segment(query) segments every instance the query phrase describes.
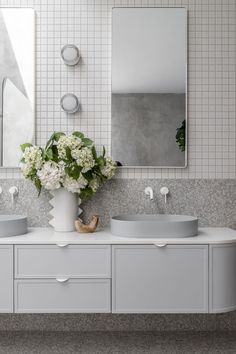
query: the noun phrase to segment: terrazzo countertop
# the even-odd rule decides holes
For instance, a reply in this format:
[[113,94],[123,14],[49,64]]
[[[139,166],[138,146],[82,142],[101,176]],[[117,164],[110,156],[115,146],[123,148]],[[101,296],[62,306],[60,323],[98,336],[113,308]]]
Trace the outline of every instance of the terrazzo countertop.
[[30,228],[27,234],[19,236],[13,237],[0,238],[0,244],[15,244],[19,245],[24,244],[47,244],[63,246],[71,244],[76,244],[117,245],[137,245],[142,244],[151,245],[168,244],[215,244],[236,243],[236,231],[229,228],[199,228],[198,236],[182,238],[136,238],[118,237],[112,235],[109,226],[103,229],[94,233],[82,234],[75,232],[56,232],[51,228]]

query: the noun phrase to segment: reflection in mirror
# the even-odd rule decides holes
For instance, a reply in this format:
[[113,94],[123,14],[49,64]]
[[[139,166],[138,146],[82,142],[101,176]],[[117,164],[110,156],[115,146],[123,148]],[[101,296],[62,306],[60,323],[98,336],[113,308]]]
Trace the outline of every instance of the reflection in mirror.
[[17,167],[21,156],[20,145],[26,141],[34,143],[35,127],[35,115],[34,111],[35,101],[35,14],[33,9],[25,8],[1,8],[0,11],[0,108],[0,165],[4,167]]
[[182,167],[186,167],[186,92],[187,42],[187,14],[185,8],[114,8],[112,19],[112,138],[112,156],[123,166]]

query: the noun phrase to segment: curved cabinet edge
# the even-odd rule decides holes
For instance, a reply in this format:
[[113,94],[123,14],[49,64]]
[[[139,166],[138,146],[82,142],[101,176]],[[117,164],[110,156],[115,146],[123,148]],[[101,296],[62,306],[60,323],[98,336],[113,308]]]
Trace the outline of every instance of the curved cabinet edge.
[[224,313],[236,310],[236,243],[230,244],[223,244],[209,245],[209,313]]
[[209,309],[209,313],[216,314],[221,314],[231,312],[236,310],[236,306],[234,306],[230,307],[220,308],[216,310],[217,309],[210,311]]

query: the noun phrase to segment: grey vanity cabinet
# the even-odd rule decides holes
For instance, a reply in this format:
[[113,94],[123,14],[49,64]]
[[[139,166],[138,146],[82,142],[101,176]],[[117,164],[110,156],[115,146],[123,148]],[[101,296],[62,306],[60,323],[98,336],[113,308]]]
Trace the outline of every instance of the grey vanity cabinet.
[[95,244],[91,243],[85,244],[30,244],[0,245],[0,313],[57,313],[61,312],[70,313],[206,313],[219,313],[236,310],[236,242],[219,242],[216,237],[217,244],[210,243],[200,244],[162,244],[157,240],[153,240],[153,244]]
[[136,245],[118,246],[112,247],[112,309],[113,313],[204,313],[208,312],[208,245],[161,245],[157,246],[153,245]]
[[0,285],[1,283],[0,292],[0,313],[12,313],[13,311],[13,246],[11,245],[1,245],[0,248]]
[[209,312],[216,313],[220,313],[225,312],[232,311],[236,309],[236,244],[221,244],[217,245],[210,245],[209,254]]

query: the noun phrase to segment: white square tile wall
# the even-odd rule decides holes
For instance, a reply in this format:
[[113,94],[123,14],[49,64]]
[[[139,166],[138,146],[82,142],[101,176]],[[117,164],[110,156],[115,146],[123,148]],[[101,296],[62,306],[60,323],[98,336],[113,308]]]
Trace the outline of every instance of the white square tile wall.
[[[54,130],[70,132],[76,129],[84,132],[94,139],[98,147],[105,145],[109,152],[110,146],[111,86],[111,10],[113,6],[174,7],[184,6],[189,10],[188,17],[189,26],[188,33],[189,42],[188,81],[188,122],[189,126],[188,161],[188,169],[123,169],[117,176],[125,178],[235,178],[236,156],[235,128],[236,98],[236,0],[230,0],[76,0],[0,0],[0,5],[8,7],[34,7],[37,15],[37,93],[36,113],[37,117],[37,144],[44,144]],[[71,68],[64,65],[60,57],[60,48],[67,43],[74,43],[81,49],[82,64]],[[60,109],[60,97],[67,92],[74,92],[80,99],[82,111],[74,116],[68,116]],[[21,176],[18,169],[1,169],[0,178],[12,178]]]

